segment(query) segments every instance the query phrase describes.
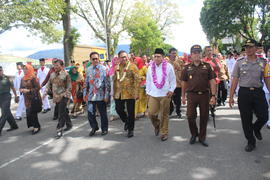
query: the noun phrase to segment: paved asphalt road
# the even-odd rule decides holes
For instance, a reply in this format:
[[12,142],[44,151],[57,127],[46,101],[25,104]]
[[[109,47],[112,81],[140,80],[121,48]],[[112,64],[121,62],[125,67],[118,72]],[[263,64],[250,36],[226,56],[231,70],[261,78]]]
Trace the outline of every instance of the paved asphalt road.
[[[19,122],[18,121],[19,129],[8,133],[4,130],[0,139],[0,180],[119,180],[233,180],[257,180],[270,179],[270,130],[264,127],[262,131],[264,140],[257,143],[257,148],[254,152],[248,153],[244,151],[245,142],[240,122],[238,110],[225,107],[219,107],[217,111],[217,131],[213,128],[212,121],[209,122],[207,139],[210,146],[206,148],[197,143],[189,146],[188,142],[190,135],[186,119],[170,119],[169,134],[169,139],[165,142],[161,142],[159,138],[155,137],[149,119],[145,118],[136,121],[135,137],[128,139],[123,131],[123,124],[118,120],[110,122],[109,134],[106,136],[101,136],[99,131],[95,137],[89,137],[88,135],[90,128],[85,116],[81,116],[74,120],[74,128],[58,140],[54,140],[56,121],[52,121],[52,112],[39,115],[42,128],[40,133],[33,136],[26,127],[25,119]],[[7,124],[4,129],[8,128]]]

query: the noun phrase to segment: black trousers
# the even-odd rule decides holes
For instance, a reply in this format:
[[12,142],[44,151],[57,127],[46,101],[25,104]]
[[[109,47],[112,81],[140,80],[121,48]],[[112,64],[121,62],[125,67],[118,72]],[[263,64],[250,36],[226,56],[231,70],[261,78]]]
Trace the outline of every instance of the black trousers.
[[16,128],[18,127],[12,114],[10,108],[11,99],[11,95],[9,94],[4,94],[0,95],[0,103],[1,113],[2,115],[0,119],[0,133],[5,125],[5,124],[7,120],[11,128]]
[[54,118],[58,118],[59,113],[58,112],[58,104],[57,102],[54,108]]
[[218,96],[217,103],[220,104],[225,102],[227,98],[228,90],[226,89],[228,89],[226,80],[222,80],[222,82],[221,80],[218,86]]
[[28,129],[29,127],[40,128],[40,125],[38,119],[38,113],[32,111],[31,108],[30,106],[30,108],[26,108],[26,113],[27,123]]
[[[119,116],[124,123],[127,124],[128,129],[129,131],[133,131],[134,130],[135,118],[135,99],[127,99],[123,100],[115,99],[115,105],[116,111]],[[127,112],[126,114],[125,107],[127,108]]]
[[104,101],[92,101],[88,102],[88,118],[90,125],[92,129],[98,129],[98,124],[96,120],[96,108],[97,108],[100,114],[101,122],[101,127],[102,131],[108,131],[108,120],[106,104]]
[[56,106],[58,106],[58,122],[57,129],[62,129],[66,123],[67,128],[68,127],[72,127],[72,123],[69,116],[67,108],[67,103],[69,99],[64,97],[63,97],[60,102],[56,103]]
[[[254,89],[256,90],[251,90],[247,88],[240,87],[238,94],[238,107],[239,107],[242,124],[242,125],[246,139],[248,140],[248,144],[255,145],[256,141],[253,133],[255,129],[255,131],[259,131],[264,126],[268,119],[268,104],[265,97],[265,94],[262,88]],[[255,113],[257,119],[254,124],[253,122],[253,113]]]
[[182,89],[180,88],[176,88],[174,91],[174,93],[172,97],[172,99],[170,103],[170,116],[173,112],[174,110],[174,105],[175,103],[176,114],[179,115],[181,114],[181,97],[182,91],[181,93]]

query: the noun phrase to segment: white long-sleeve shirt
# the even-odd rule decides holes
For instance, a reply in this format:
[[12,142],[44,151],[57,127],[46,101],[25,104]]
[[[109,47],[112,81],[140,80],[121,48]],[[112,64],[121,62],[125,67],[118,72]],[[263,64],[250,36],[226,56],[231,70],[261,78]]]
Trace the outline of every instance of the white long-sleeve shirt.
[[[166,70],[167,74],[164,86],[160,89],[158,89],[155,85],[153,81],[152,71],[151,64],[148,68],[146,79],[146,94],[147,94],[153,97],[165,97],[169,91],[174,92],[174,91],[176,87],[176,79],[174,70],[173,66],[169,63],[167,63],[167,67]],[[158,66],[156,66],[156,70],[157,82],[160,83],[161,83],[162,79],[162,63]]]
[[37,77],[39,81],[40,86],[46,78],[47,75],[50,70],[50,69],[45,66],[44,67],[43,72],[40,66],[39,70],[38,68],[37,75]]
[[16,72],[14,80],[14,87],[18,94],[20,87],[21,83],[21,79],[24,77],[24,73],[23,70],[19,70],[21,71],[20,74],[18,70],[18,72]]
[[226,62],[229,74],[230,77],[230,79],[234,68],[234,66],[236,62],[237,61],[233,58],[229,58],[231,59],[227,59]]

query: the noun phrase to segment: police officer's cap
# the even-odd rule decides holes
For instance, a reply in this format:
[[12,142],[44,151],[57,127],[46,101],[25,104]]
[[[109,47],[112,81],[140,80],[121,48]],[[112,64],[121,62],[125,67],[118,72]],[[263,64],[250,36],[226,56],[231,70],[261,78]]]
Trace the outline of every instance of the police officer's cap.
[[257,47],[259,45],[257,41],[253,39],[250,39],[245,42],[244,47],[255,47],[253,46]]
[[190,52],[192,53],[193,52],[202,52],[202,49],[200,45],[193,45],[191,48]]
[[165,55],[164,50],[160,48],[156,48],[154,54],[160,54],[164,56]]

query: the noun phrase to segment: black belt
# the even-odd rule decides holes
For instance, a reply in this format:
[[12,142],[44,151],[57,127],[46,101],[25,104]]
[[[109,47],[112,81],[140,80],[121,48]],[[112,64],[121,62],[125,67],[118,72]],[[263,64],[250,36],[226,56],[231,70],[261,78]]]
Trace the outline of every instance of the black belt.
[[252,91],[258,90],[262,90],[262,87],[258,88],[254,87],[240,87],[240,88]]
[[188,93],[192,93],[200,95],[202,95],[206,93],[209,93],[209,91],[188,91]]

